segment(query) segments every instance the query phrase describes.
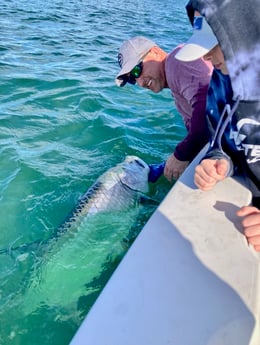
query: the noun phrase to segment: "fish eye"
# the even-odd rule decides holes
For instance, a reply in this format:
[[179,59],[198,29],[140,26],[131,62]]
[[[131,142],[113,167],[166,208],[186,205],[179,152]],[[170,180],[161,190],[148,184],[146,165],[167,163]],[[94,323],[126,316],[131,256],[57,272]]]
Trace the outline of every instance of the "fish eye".
[[135,161],[137,164],[143,168],[145,168],[145,167],[139,160],[135,159]]

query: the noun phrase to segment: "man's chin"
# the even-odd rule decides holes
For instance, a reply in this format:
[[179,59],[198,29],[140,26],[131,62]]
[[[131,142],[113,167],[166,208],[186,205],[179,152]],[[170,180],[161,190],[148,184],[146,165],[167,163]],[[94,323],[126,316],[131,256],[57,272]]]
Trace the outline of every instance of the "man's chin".
[[151,88],[151,92],[152,91],[155,93],[159,93],[162,89],[153,89],[153,91]]

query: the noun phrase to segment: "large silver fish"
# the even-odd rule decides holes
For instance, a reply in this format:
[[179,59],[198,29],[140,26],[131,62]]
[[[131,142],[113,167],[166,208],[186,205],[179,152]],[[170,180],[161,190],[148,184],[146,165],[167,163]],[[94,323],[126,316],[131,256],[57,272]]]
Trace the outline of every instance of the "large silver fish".
[[96,181],[83,196],[80,200],[75,210],[72,215],[59,231],[63,232],[69,229],[76,229],[84,217],[105,211],[108,212],[125,209],[125,208],[134,206],[140,199],[143,194],[147,193],[149,189],[148,180],[150,169],[148,165],[143,160],[136,156],[126,156],[124,161],[111,168],[98,178]]
[[[80,200],[73,213],[61,227],[56,235],[47,243],[44,255],[39,258],[36,269],[22,298],[20,305],[23,315],[28,315],[40,308],[53,307],[60,309],[76,310],[77,302],[80,296],[86,296],[95,292],[89,283],[103,272],[104,266],[112,254],[117,251],[123,237],[127,235],[137,213],[132,211],[138,209],[137,205],[139,198],[148,192],[149,187],[148,182],[149,166],[141,159],[135,156],[127,156],[125,160],[101,175],[93,185]],[[22,259],[26,258],[23,253]]]

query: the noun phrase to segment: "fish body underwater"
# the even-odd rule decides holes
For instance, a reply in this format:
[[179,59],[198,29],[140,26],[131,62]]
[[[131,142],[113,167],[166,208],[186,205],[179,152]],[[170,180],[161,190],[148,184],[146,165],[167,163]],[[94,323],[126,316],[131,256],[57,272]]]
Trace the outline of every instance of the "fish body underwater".
[[[110,169],[100,176],[79,201],[71,215],[58,230],[56,235],[50,241],[45,244],[44,255],[39,259],[20,302],[19,307],[25,316],[36,312],[41,308],[58,308],[64,317],[64,310],[76,310],[79,297],[86,296],[95,293],[95,287],[91,286],[91,282],[104,273],[105,268],[113,258],[114,253],[122,251],[122,242],[137,215],[140,197],[149,191],[148,179],[149,167],[144,161],[135,156],[127,156],[123,162]],[[24,261],[25,254],[22,257]]]
[[143,160],[136,156],[127,156],[123,162],[118,164],[107,171],[99,177],[96,181],[82,197],[72,215],[64,225],[60,228],[58,232],[61,232],[77,228],[82,218],[91,215],[102,212],[108,212],[120,210],[133,206],[139,201],[141,195],[147,193],[149,189],[148,181],[148,177],[150,169],[148,165]]

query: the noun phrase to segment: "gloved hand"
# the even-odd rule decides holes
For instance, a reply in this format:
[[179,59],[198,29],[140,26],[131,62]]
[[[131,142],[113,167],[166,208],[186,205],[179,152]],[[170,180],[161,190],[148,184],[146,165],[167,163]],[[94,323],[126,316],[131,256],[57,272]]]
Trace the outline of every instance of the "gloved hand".
[[157,181],[163,173],[166,162],[164,162],[157,164],[153,164],[149,165],[150,171],[148,177],[148,182],[152,182],[153,183]]

